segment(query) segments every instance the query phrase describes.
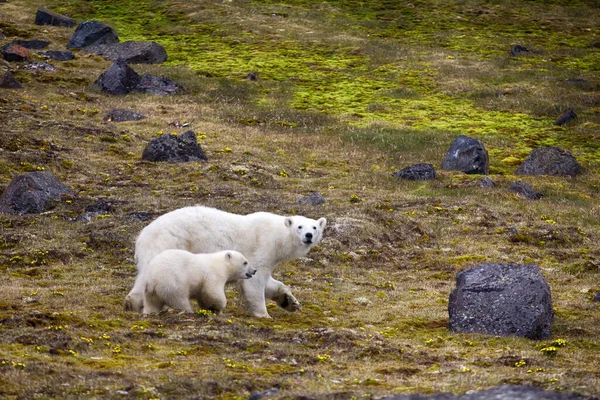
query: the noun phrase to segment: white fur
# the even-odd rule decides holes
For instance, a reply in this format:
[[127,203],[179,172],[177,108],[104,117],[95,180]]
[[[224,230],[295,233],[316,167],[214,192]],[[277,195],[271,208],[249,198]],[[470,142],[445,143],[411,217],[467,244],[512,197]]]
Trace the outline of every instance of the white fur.
[[249,279],[255,274],[256,270],[250,266],[247,259],[240,252],[228,250],[212,253],[194,254],[184,250],[172,249],[165,251],[154,257],[146,267],[142,284],[144,289],[143,306],[143,314],[156,313],[160,312],[165,305],[188,312],[194,312],[189,299],[196,299],[201,308],[210,310],[220,314],[226,305],[225,285],[242,279]]
[[125,299],[125,309],[141,311],[144,288],[141,284],[146,267],[155,256],[167,249],[182,249],[194,253],[208,253],[229,249],[241,252],[258,271],[252,279],[240,281],[238,287],[242,300],[251,315],[259,317],[269,317],[266,307],[266,300],[273,300],[286,310],[295,311],[299,309],[300,305],[286,285],[272,278],[273,270],[278,264],[304,256],[321,240],[326,224],[326,218],[315,220],[301,216],[291,216],[287,217],[265,212],[261,212],[245,215],[234,214],[203,206],[193,206],[175,210],[161,216],[144,228],[137,239],[135,254],[138,270],[138,276],[132,290]]

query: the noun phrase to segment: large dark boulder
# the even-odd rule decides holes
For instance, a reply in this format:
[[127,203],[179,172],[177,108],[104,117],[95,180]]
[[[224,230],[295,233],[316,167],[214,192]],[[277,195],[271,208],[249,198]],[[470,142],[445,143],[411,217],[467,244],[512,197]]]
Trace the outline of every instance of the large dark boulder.
[[430,395],[403,395],[384,398],[384,400],[599,400],[595,397],[584,396],[577,393],[549,391],[536,387],[523,385],[504,385],[481,391],[472,392],[462,395],[457,395],[450,393],[445,393]]
[[531,185],[523,181],[518,180],[520,181],[516,181],[509,185],[508,189],[513,192],[517,194],[518,196],[528,200],[537,200],[543,197],[543,195],[535,190]]
[[98,21],[85,21],[78,25],[75,31],[67,45],[67,48],[82,48],[97,44],[103,44],[118,43],[119,41],[118,35],[114,29]]
[[56,26],[71,27],[76,25],[76,20],[72,18],[65,16],[43,8],[37,10],[35,19],[34,23],[37,25],[51,25]]
[[434,168],[432,164],[421,163],[419,164],[414,164],[392,174],[394,176],[400,179],[413,180],[434,180],[436,177],[436,173]]
[[173,81],[167,78],[161,76],[146,74],[141,79],[138,86],[136,87],[136,91],[145,93],[149,93],[157,95],[170,95],[178,93],[184,90],[180,85]]
[[26,48],[31,49],[38,50],[46,48],[49,44],[50,42],[42,40],[35,39],[33,40],[25,40],[17,39],[12,42],[13,43]]
[[530,153],[517,169],[515,173],[519,175],[543,175],[566,176],[575,176],[580,174],[584,171],[582,167],[571,153],[556,147],[541,147],[533,150]]
[[61,51],[49,50],[51,51],[41,52],[39,54],[47,57],[53,60],[58,61],[66,61],[73,60],[74,56],[72,52],[70,51]]
[[476,139],[461,135],[454,140],[446,154],[442,160],[442,170],[456,170],[464,172],[468,174],[489,174],[489,160],[488,153],[482,142]]
[[24,47],[14,43],[9,43],[1,47],[1,52],[3,57],[6,61],[17,62],[23,62],[29,60],[29,50]]
[[139,120],[147,118],[146,116],[138,113],[134,111],[125,109],[117,108],[113,108],[107,112],[103,118],[105,121],[122,122],[128,121]]
[[105,44],[99,44],[86,47],[82,52],[92,54],[96,54],[113,61],[120,59],[124,60],[129,64],[156,64],[165,62],[167,59],[167,54],[165,48],[160,44],[153,42],[127,41],[123,43]]
[[519,265],[513,264],[485,263],[476,267],[459,272],[456,276],[456,287],[450,294],[448,307],[449,315],[449,330],[460,333],[477,333],[504,336],[516,336],[539,340],[550,337],[552,320],[554,316],[550,288],[536,264]]
[[164,134],[153,140],[147,145],[142,154],[142,159],[146,161],[159,162],[177,162],[204,161],[208,160],[197,141],[196,134],[192,131],[187,131],[178,136],[169,134]]
[[0,212],[15,214],[38,213],[46,211],[51,205],[52,201],[57,199],[63,194],[71,194],[72,192],[68,187],[60,182],[54,175],[49,172],[43,171],[36,171],[16,176],[13,180],[6,188],[0,198]]
[[103,73],[102,73],[94,83],[95,86],[99,87],[102,91],[112,95],[123,95],[132,91],[137,87],[141,80],[141,77],[130,67],[122,60],[117,60]]
[[7,71],[4,75],[0,81],[0,88],[13,89],[18,89],[22,87],[22,86],[15,78],[11,71]]

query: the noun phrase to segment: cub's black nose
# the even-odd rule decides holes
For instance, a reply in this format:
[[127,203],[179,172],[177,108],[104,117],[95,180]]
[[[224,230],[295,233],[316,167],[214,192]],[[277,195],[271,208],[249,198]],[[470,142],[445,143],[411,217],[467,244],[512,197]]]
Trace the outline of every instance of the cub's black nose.
[[305,236],[307,239],[311,239],[313,238],[313,234],[309,232],[305,234]]

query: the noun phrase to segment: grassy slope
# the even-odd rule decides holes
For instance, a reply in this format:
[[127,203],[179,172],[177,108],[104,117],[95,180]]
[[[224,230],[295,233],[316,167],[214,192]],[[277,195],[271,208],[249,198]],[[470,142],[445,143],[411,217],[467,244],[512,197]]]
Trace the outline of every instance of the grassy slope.
[[[31,25],[36,6],[48,6],[82,20],[94,17],[113,25],[122,39],[155,40],[166,46],[170,59],[164,66],[135,66],[136,71],[164,74],[184,84],[187,94],[168,98],[134,95],[112,99],[90,88],[92,81],[111,64],[95,56],[79,56],[53,73],[14,72],[26,89],[0,92],[0,186],[6,186],[17,173],[40,169],[50,170],[78,193],[45,215],[1,216],[0,353],[3,397],[116,396],[122,390],[139,397],[243,397],[256,390],[279,387],[283,396],[336,394],[340,398],[449,391],[460,393],[505,383],[520,383],[599,396],[597,356],[600,312],[590,298],[600,288],[598,106],[598,7],[581,2],[565,6],[558,2],[415,2],[395,8],[383,1],[314,3],[122,1],[118,7],[107,1],[14,1],[1,5],[0,29],[11,37],[50,39],[52,49],[63,49],[73,30]],[[277,277],[291,286],[304,308],[293,315],[271,306],[272,321],[245,318],[231,290],[227,317],[170,313],[148,319],[122,310],[121,304],[134,279],[132,244],[144,224],[128,216],[137,210],[159,214],[196,202],[240,213],[262,210],[329,218],[325,241],[305,259],[289,263],[277,270]],[[521,339],[448,334],[446,305],[456,272],[483,261],[537,262],[551,285],[556,313],[552,339],[541,343]],[[388,174],[411,163],[430,162],[437,166],[452,139],[462,132],[482,139],[490,151],[492,176],[499,187],[488,192],[469,185],[478,178],[443,171],[434,183],[397,182]],[[578,179],[524,177],[546,196],[538,202],[527,202],[506,191],[516,164],[534,147],[548,143],[571,150],[588,170]],[[149,140],[162,132],[184,132],[167,124],[174,121],[190,121],[210,159],[208,163],[167,165],[140,163],[140,154]],[[117,124],[101,121],[105,111],[118,105],[149,115],[147,120]],[[114,211],[88,223],[74,222],[86,206],[102,200],[115,202]],[[313,190],[323,193],[328,202],[320,208],[301,204],[294,199]],[[564,128],[551,125],[564,109],[572,106],[580,117]],[[554,358],[545,356],[539,349],[560,338],[567,341]],[[506,52],[518,42],[534,52],[512,59]],[[245,73],[259,72],[259,82],[245,81]],[[564,79],[585,78],[589,84],[564,83]],[[510,235],[508,228],[517,226],[520,236]],[[135,5],[136,13],[123,13]]]

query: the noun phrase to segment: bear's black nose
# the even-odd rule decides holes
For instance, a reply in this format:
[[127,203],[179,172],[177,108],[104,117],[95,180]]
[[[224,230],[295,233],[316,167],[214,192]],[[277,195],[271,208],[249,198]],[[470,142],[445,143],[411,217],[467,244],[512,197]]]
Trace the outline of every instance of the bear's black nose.
[[305,237],[308,239],[312,239],[313,235],[313,234],[309,232],[305,234]]

